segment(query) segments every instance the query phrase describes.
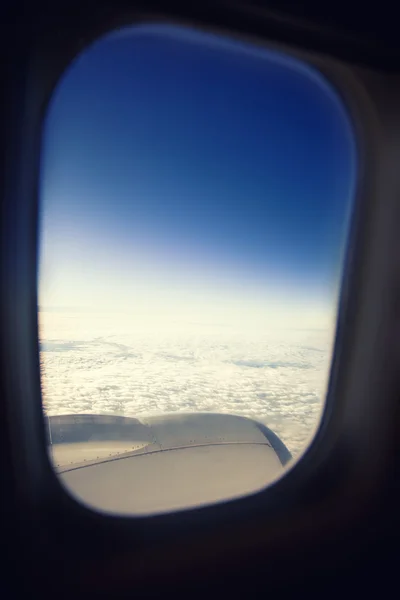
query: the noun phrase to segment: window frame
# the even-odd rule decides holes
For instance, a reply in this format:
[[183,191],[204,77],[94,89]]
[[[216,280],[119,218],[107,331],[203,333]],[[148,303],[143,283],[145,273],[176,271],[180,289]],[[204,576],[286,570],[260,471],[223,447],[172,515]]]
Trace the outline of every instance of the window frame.
[[[165,569],[165,547],[172,539],[176,546],[174,572],[184,571],[195,557],[207,569],[209,548],[213,547],[214,569],[229,557],[235,560],[245,544],[252,553],[261,548],[272,557],[290,539],[292,556],[302,552],[304,538],[316,544],[329,532],[344,528],[353,518],[360,522],[382,481],[382,466],[391,444],[390,422],[394,407],[392,387],[395,381],[395,320],[398,267],[395,260],[397,207],[395,190],[390,185],[397,177],[390,156],[397,132],[391,132],[391,118],[398,102],[397,75],[380,75],[367,68],[341,62],[321,52],[302,50],[273,37],[246,22],[222,25],[220,16],[205,14],[189,18],[154,12],[116,10],[100,14],[95,22],[73,23],[70,28],[43,28],[32,42],[31,53],[20,53],[20,71],[13,76],[17,102],[11,109],[9,125],[10,148],[1,239],[3,259],[0,272],[2,294],[2,335],[7,409],[12,453],[22,511],[39,510],[40,522],[32,525],[55,545],[70,543],[78,530],[85,532],[87,542],[77,549],[75,561],[91,552],[87,578],[93,576],[90,565],[101,565],[101,543],[106,537],[117,545],[121,554],[146,556],[138,569],[123,561],[115,567],[115,583]],[[70,60],[91,41],[119,25],[152,21],[195,26],[282,51],[314,66],[333,84],[347,107],[355,129],[359,152],[358,185],[344,271],[335,347],[324,414],[311,446],[285,477],[263,491],[244,498],[172,514],[143,517],[124,517],[105,515],[79,504],[64,490],[50,464],[45,445],[45,430],[41,404],[37,314],[37,219],[41,124],[52,90]]]

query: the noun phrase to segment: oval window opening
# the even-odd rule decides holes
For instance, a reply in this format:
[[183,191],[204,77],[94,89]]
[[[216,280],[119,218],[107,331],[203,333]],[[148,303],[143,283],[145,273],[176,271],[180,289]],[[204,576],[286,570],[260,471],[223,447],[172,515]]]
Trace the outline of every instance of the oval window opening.
[[319,425],[329,375],[344,254],[355,185],[355,141],[348,117],[335,92],[317,71],[285,55],[186,28],[163,25],[142,25],[124,29],[102,38],[78,56],[63,75],[50,102],[44,125],[40,194],[39,322],[43,404],[50,458],[64,486],[78,499],[97,509],[120,514],[150,514],[208,504],[256,492],[277,479],[307,448]]

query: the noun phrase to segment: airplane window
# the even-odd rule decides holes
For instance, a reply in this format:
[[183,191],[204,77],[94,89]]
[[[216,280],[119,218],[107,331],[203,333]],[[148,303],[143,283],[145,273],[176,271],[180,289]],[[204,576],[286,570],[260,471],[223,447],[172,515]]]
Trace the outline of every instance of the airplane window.
[[97,41],[78,56],[62,76],[51,99],[44,122],[40,188],[39,324],[43,409],[48,435],[49,455],[64,487],[85,504],[104,511],[125,514],[148,514],[207,504],[252,493],[280,477],[310,444],[320,422],[331,361],[342,266],[354,192],[356,167],[355,140],[347,113],[331,85],[316,70],[284,54],[179,26],[144,24],[119,30]]

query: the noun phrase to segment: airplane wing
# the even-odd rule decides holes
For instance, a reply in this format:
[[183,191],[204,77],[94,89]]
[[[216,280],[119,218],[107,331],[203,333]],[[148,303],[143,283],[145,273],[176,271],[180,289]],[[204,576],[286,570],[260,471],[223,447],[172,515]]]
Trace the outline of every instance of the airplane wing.
[[72,494],[89,506],[108,512],[123,514],[152,514],[202,505],[237,497],[260,490],[281,474],[291,455],[279,438],[265,426],[251,419],[226,414],[174,414],[141,419],[101,415],[67,415],[47,417],[50,458],[63,484]]

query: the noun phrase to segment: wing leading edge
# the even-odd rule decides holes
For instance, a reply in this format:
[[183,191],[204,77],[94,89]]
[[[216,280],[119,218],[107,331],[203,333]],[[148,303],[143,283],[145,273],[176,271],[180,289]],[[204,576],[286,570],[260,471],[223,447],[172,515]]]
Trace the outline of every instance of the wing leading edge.
[[151,514],[203,505],[238,497],[258,491],[281,475],[291,455],[279,438],[268,428],[253,420],[232,415],[218,414],[177,414],[139,419],[101,415],[65,415],[48,418],[49,447],[53,464],[63,484],[75,497],[94,508],[118,514]]

